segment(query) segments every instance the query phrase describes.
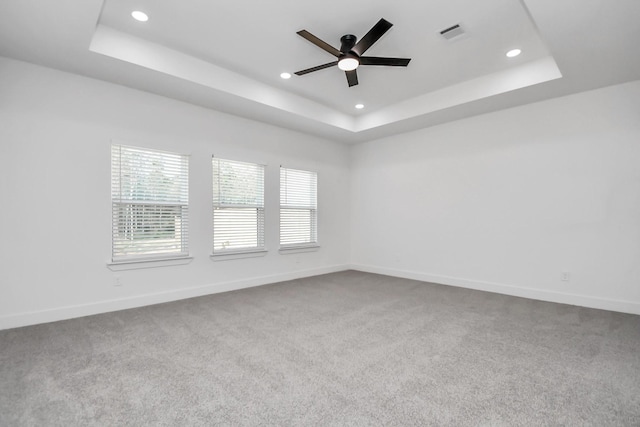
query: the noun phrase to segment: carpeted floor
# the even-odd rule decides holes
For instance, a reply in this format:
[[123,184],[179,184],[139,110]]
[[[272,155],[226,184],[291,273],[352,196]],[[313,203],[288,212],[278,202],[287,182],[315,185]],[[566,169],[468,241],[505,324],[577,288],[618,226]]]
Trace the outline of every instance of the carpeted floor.
[[424,425],[477,426],[551,425],[640,426],[640,316],[549,303],[350,271],[170,303],[0,332],[0,426],[171,425],[285,425],[341,426]]

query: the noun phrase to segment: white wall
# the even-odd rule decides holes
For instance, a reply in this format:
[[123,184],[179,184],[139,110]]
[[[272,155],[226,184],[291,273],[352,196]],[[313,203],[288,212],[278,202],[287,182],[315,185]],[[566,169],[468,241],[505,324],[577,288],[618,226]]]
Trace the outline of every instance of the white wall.
[[[0,329],[176,299],[355,267],[364,270],[554,301],[640,313],[640,87],[639,81],[467,119],[352,147],[220,113],[143,92],[24,63],[0,58],[0,187],[2,238],[0,249]],[[188,265],[116,272],[107,269],[110,252],[110,140],[191,154],[190,247],[194,260]],[[267,245],[270,251],[266,257],[219,262],[211,261],[210,155],[267,163]],[[320,252],[278,255],[278,165],[319,171]],[[571,272],[570,282],[559,281],[562,270]],[[123,286],[114,287],[116,274],[122,278]]]
[[[349,194],[348,147],[329,141],[216,112],[128,88],[11,60],[0,58],[0,187],[2,238],[0,249],[0,329],[187,297],[229,289],[346,269],[349,261]],[[106,268],[111,254],[110,145],[113,138],[129,144],[191,154],[190,175],[190,251],[194,258],[189,265],[116,272]],[[226,158],[266,163],[266,240],[269,253],[266,257],[218,262],[211,261],[211,154]],[[320,251],[286,256],[278,254],[278,174],[281,165],[318,171],[319,235]],[[114,286],[116,274],[121,276],[123,287]]]
[[[566,303],[640,313],[640,81],[630,83],[497,112],[359,145],[352,152],[352,263],[357,269]],[[571,273],[570,282],[560,281],[563,270]]]

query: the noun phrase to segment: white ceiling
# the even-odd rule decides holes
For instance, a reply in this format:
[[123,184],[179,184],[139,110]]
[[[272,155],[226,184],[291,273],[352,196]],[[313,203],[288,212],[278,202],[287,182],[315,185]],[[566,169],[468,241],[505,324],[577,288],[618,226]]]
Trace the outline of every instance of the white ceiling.
[[[23,60],[113,82],[227,112],[345,142],[363,141],[512,106],[640,78],[640,55],[633,54],[640,39],[640,0],[477,0],[399,1],[364,0],[308,2],[285,0],[243,2],[196,0],[68,0],[5,0],[0,3],[0,55]],[[367,56],[411,57],[408,68],[364,66],[358,68],[359,85],[349,88],[343,72],[334,67],[287,80],[279,79],[282,71],[294,72],[336,59],[295,33],[304,28],[339,49],[341,36],[350,32],[361,38],[381,17],[395,24],[368,52]],[[459,23],[468,34],[452,41],[443,40],[438,31]],[[144,24],[130,17],[131,10],[144,10],[151,19]],[[524,52],[517,58],[507,58],[504,53],[515,46]],[[353,109],[356,103],[366,104],[363,110]]]

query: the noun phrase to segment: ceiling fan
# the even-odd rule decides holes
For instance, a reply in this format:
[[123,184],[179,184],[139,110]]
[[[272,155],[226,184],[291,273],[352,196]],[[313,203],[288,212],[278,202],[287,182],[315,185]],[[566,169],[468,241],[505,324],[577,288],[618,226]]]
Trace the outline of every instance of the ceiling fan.
[[338,58],[338,60],[296,72],[294,74],[300,76],[337,65],[341,70],[345,71],[349,87],[358,85],[358,79],[356,69],[359,65],[400,66],[406,67],[411,59],[404,58],[372,57],[362,56],[365,52],[387,32],[394,25],[384,19],[380,19],[369,31],[367,34],[358,41],[355,35],[348,34],[341,37],[341,46],[340,50],[337,49],[305,30],[298,31],[297,34],[329,53]]

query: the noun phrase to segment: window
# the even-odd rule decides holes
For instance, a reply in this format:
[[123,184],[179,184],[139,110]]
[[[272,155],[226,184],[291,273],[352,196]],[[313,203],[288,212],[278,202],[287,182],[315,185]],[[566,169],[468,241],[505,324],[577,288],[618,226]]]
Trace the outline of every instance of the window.
[[280,244],[282,248],[313,245],[317,243],[317,173],[280,167]]
[[183,257],[188,256],[188,156],[184,155],[120,145],[112,145],[112,262]]
[[213,254],[217,255],[236,252],[247,252],[264,250],[264,165],[214,158],[212,159],[213,173]]

